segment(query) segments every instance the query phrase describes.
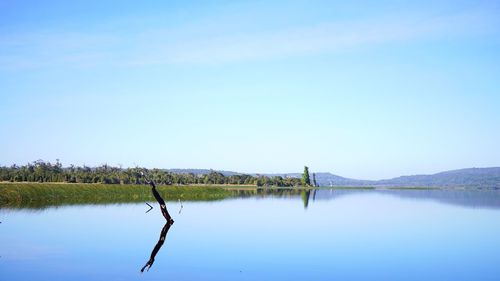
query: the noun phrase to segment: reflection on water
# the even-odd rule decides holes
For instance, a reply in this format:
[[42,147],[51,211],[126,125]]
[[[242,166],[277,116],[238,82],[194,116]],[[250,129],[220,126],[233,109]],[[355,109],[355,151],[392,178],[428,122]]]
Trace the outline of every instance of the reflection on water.
[[395,189],[381,190],[347,190],[322,189],[317,190],[316,199],[321,200],[333,200],[345,196],[349,196],[357,194],[382,194],[417,200],[432,200],[437,202],[474,208],[487,208],[500,209],[500,190],[453,190],[449,189],[437,190],[436,189],[430,190],[399,190]]
[[[142,174],[145,178],[147,183],[150,184],[152,193],[155,199],[158,203],[160,207],[161,212],[166,221],[166,222],[162,229],[160,233],[160,237],[157,243],[153,249],[151,253],[150,258],[146,264],[141,268],[141,274],[147,267],[148,272],[155,260],[156,255],[165,242],[166,236],[171,226],[174,222],[167,209],[166,204],[164,200],[157,190],[156,185],[154,181],[149,179],[143,172]],[[147,203],[151,207],[150,211],[153,207]]]
[[433,200],[443,203],[475,208],[489,208],[500,209],[500,190],[468,190],[438,189],[346,189],[257,189],[251,190],[238,191],[235,196],[245,198],[249,197],[266,198],[295,198],[300,197],[302,201],[304,209],[307,209],[310,204],[310,200],[335,200],[341,197],[362,194],[382,194],[417,200]]
[[304,208],[304,209],[308,209],[307,208],[309,204],[309,200],[312,195],[312,200],[315,201],[316,197],[317,189],[312,189],[314,190],[303,190],[301,193],[301,197],[303,202]]
[[309,203],[309,199],[311,192],[311,190],[303,190],[301,193],[301,197],[303,202],[304,208],[305,209],[307,209]]
[[342,197],[363,194],[382,194],[417,200],[431,200],[443,203],[475,208],[489,208],[500,209],[500,190],[489,190],[435,189],[353,189],[323,189],[318,189],[265,189],[247,190],[238,192],[236,196],[244,198],[248,197],[267,198],[295,198],[300,197],[302,201],[304,209],[307,209],[310,204],[310,200],[335,200]]
[[[182,214],[176,214],[175,230],[171,232],[172,224],[163,225],[158,238],[159,224],[163,219],[158,212],[145,213],[145,203],[113,205],[86,205],[49,208],[35,212],[24,209],[0,210],[0,280],[166,280],[240,280],[416,280],[498,280],[500,253],[500,223],[499,193],[440,190],[319,190],[255,191],[227,200],[204,202],[184,201]],[[179,210],[182,203],[167,201],[170,210]],[[139,273],[150,269],[154,264],[154,269],[145,274]]]
[[[306,210],[310,204],[310,200],[335,200],[341,197],[359,194],[382,194],[417,200],[431,200],[443,203],[473,208],[487,208],[500,209],[500,190],[473,190],[451,189],[432,189],[427,190],[417,189],[410,190],[386,189],[326,189],[322,188],[316,189],[279,188],[249,188],[241,190],[231,190],[230,195],[223,200],[234,198],[300,198]],[[66,201],[48,202],[38,201],[18,202],[14,205],[0,206],[0,209],[29,209],[34,211],[48,208],[65,206],[70,205],[92,205],[115,204],[123,204],[133,202],[142,202],[151,198],[145,197],[138,198],[131,196],[128,201],[121,197],[117,202],[110,199],[93,201]],[[166,205],[159,202],[161,211],[167,220],[170,216],[165,209],[161,207]],[[182,200],[188,202],[194,201],[188,198]],[[181,202],[179,197],[172,200]],[[178,209],[182,211],[182,203]],[[209,201],[217,202],[211,198]],[[195,201],[203,201],[198,198]]]
[[148,272],[155,260],[155,258],[159,250],[160,250],[164,243],[168,232],[173,223],[173,221],[167,221],[163,227],[160,232],[160,237],[157,243],[153,249],[151,253],[150,258],[145,265],[141,268],[141,272],[145,272],[146,267]]

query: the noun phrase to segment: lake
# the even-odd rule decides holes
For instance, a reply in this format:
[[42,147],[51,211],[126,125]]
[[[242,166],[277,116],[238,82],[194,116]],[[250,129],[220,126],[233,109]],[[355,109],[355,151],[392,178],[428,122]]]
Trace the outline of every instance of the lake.
[[[405,190],[319,190],[295,195],[266,195],[242,197],[208,202],[167,202],[167,207],[176,223],[167,226],[156,203],[150,202],[155,208],[146,214],[149,207],[144,203],[58,206],[40,209],[24,208],[0,209],[0,275],[2,280],[305,280],[498,280],[500,273],[500,191]],[[156,252],[154,264],[140,272],[150,259],[152,251]]]

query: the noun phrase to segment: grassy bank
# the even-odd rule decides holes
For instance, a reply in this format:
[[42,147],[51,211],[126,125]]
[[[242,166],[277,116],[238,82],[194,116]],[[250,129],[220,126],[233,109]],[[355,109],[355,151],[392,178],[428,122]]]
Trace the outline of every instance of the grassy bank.
[[[0,184],[0,208],[43,208],[51,206],[86,204],[126,203],[135,202],[154,201],[150,186],[146,185],[104,184],[51,183],[14,183],[4,182]],[[159,192],[166,201],[176,201],[180,199],[183,201],[203,201],[220,200],[233,197],[284,197],[299,196],[304,192],[310,192],[312,188],[302,188],[260,187],[244,185],[185,185],[181,186],[157,186]]]
[[[5,183],[0,183],[0,208],[43,208],[51,206],[82,204],[98,204],[154,201],[150,187],[146,185],[104,184],[51,183]],[[157,186],[158,191],[166,201],[203,201],[220,200],[233,197],[290,197],[295,196],[308,197],[312,189],[295,187],[294,188],[223,185],[212,186],[208,185],[185,185],[181,186]],[[372,190],[376,187],[321,187],[316,189],[349,190]],[[415,190],[432,188],[413,187],[409,188],[401,187],[392,187],[388,189],[402,189]]]
[[[150,187],[146,185],[116,185],[94,184],[40,183],[0,183],[0,207],[39,207],[55,205],[116,203],[154,201]],[[180,199],[184,201],[198,201],[219,200],[232,196],[234,192],[221,187],[209,186],[157,186],[159,192],[166,201],[176,201]]]

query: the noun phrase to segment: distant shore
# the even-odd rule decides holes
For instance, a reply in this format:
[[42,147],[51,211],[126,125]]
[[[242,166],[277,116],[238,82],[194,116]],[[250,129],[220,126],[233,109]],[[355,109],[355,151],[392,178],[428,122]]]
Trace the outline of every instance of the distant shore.
[[[71,183],[48,183],[26,182],[15,183],[9,182],[0,182],[0,207],[65,205],[80,204],[95,204],[118,203],[154,201],[149,185],[115,184],[93,184]],[[158,189],[161,195],[168,201],[203,201],[220,200],[233,197],[264,195],[296,195],[315,189],[311,187],[258,187],[254,185],[199,185],[158,185]],[[425,187],[390,187],[386,188],[372,187],[346,187],[339,186],[335,187],[317,187],[317,189],[360,190],[389,189],[417,190],[438,189]]]

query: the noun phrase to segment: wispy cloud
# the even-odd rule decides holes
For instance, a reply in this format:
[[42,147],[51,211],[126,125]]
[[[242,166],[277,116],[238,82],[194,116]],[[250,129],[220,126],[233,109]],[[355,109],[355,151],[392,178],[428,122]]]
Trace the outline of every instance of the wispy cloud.
[[0,40],[0,69],[34,69],[53,66],[73,65],[79,67],[93,66],[105,62],[110,62],[112,51],[119,43],[122,40],[111,34],[104,34],[73,32],[51,32],[44,31],[24,34],[18,34],[7,36],[2,36]]
[[437,39],[447,36],[458,36],[482,33],[497,32],[498,24],[494,13],[489,11],[463,13],[436,17],[408,16],[400,16],[389,19],[374,19],[352,22],[326,22],[321,24],[268,32],[262,31],[244,34],[223,34],[215,29],[212,33],[204,27],[202,33],[191,28],[184,34],[182,28],[173,29],[169,28],[137,31],[130,33],[124,31],[87,33],[49,32],[3,36],[0,40],[0,67],[4,69],[29,68],[39,68],[64,65],[68,66],[85,67],[104,65],[120,66],[178,64],[221,64],[274,59],[325,53],[330,53],[353,48],[368,47],[379,44],[416,40]]
[[396,18],[389,20],[375,19],[355,22],[331,23],[330,22],[312,26],[286,30],[241,35],[197,38],[192,40],[176,41],[165,43],[153,44],[153,52],[137,52],[137,59],[132,61],[141,64],[166,64],[173,63],[208,64],[230,63],[245,61],[270,59],[338,51],[351,48],[366,47],[377,44],[434,38],[445,36],[471,34],[485,31],[493,24],[489,17],[485,17],[482,13],[465,14],[439,17],[423,18]]

